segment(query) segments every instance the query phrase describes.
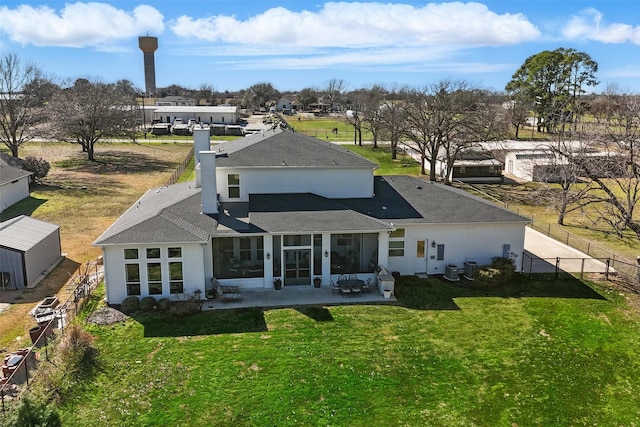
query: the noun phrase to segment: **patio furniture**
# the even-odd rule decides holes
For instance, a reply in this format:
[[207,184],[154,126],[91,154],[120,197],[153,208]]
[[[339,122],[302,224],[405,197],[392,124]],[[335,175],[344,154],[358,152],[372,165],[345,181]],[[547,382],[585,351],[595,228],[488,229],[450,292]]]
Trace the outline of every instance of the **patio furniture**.
[[357,274],[349,274],[348,276],[348,280],[358,280]]
[[330,280],[330,282],[331,290],[332,294],[339,294],[341,290],[341,288],[338,284],[337,286],[333,280]]
[[341,289],[340,293],[344,295],[360,295],[362,290],[362,286],[363,286],[365,282],[359,279],[346,279],[342,280],[338,280],[338,285]]
[[371,278],[369,277],[362,286],[362,288],[361,288],[363,292],[370,292],[371,290]]
[[212,278],[212,283],[216,294],[215,298],[225,302],[230,301],[240,301],[243,297],[238,286],[228,285],[222,285],[214,278]]

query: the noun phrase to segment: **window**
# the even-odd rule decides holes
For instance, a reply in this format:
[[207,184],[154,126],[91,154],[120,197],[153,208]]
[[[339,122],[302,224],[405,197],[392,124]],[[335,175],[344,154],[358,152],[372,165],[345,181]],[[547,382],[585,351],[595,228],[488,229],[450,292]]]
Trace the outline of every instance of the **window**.
[[180,247],[177,247],[173,248],[168,248],[168,257],[171,258],[181,258],[182,256],[182,248]]
[[378,235],[374,233],[369,233],[357,234],[337,234],[331,236],[330,260],[331,268],[331,274],[343,274],[373,272],[377,264]]
[[149,259],[160,258],[160,249],[158,248],[149,248],[147,249],[146,250],[146,257]]
[[389,256],[404,256],[404,241],[390,241],[389,244]]
[[444,260],[444,253],[445,245],[443,244],[438,244],[437,247],[437,260]]
[[390,238],[404,238],[405,236],[405,229],[396,229],[390,233]]
[[162,278],[161,263],[147,263],[148,285],[149,295],[157,295],[162,294]]
[[169,262],[169,274],[170,294],[179,294],[183,293],[183,279],[182,262]]
[[389,256],[404,256],[404,240],[405,234],[405,229],[397,229],[389,234],[390,239],[394,239],[389,241]]
[[239,174],[229,174],[228,177],[228,197],[231,198],[240,198],[240,181]]
[[139,264],[125,264],[126,283],[127,293],[128,296],[135,295],[140,295],[140,279]]
[[[263,240],[262,236],[244,237],[214,238],[212,247],[214,264],[214,276],[220,279],[248,277],[263,277],[264,273],[264,265],[265,261],[264,257]],[[275,254],[272,255],[275,260]]]
[[425,256],[425,241],[423,240],[419,240],[421,241],[417,241],[416,252],[416,257],[419,258],[424,258]]
[[138,249],[125,249],[124,252],[124,258],[127,259],[138,259]]

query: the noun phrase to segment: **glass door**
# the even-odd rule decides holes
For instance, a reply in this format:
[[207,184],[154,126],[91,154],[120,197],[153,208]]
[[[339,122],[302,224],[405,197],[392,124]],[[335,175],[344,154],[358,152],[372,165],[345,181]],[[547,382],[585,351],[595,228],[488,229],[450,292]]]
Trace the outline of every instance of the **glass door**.
[[285,277],[284,284],[285,286],[296,285],[311,285],[311,273],[310,269],[311,249],[295,249],[293,250],[284,250]]

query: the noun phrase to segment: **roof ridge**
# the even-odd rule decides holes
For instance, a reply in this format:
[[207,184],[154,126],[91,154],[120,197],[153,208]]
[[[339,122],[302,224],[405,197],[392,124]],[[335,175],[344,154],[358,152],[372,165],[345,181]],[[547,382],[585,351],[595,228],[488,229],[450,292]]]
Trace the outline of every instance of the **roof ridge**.
[[184,218],[167,209],[163,209],[159,214],[160,217],[172,223],[178,227],[184,230],[198,238],[200,238],[203,240],[208,240],[210,234],[206,231],[188,221]]

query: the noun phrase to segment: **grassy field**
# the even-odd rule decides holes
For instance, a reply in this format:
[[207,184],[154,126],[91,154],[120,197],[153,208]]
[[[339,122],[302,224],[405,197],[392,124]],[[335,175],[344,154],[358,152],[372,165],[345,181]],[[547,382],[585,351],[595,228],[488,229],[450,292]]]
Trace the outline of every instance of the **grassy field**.
[[[354,141],[354,127],[338,117],[315,117],[309,114],[286,117],[284,117],[291,126],[298,132],[325,140],[334,142],[339,141]],[[373,139],[370,132],[363,130],[362,135],[363,143]],[[332,132],[333,129],[337,129],[337,133]]]
[[[0,315],[0,351],[24,346],[29,328],[33,326],[33,321],[28,313],[35,304],[47,296],[58,294],[63,285],[82,263],[101,255],[101,251],[90,244],[148,189],[163,185],[190,149],[191,144],[156,143],[138,144],[125,143],[97,144],[96,149],[96,162],[89,162],[78,146],[65,143],[48,143],[32,142],[21,146],[20,157],[32,156],[41,157],[50,162],[52,168],[43,185],[37,185],[32,188],[31,196],[6,210],[0,214],[0,222],[22,214],[60,225],[62,252],[66,254],[66,259],[34,289],[0,292],[0,302],[12,302],[10,309]],[[62,293],[58,296],[64,301],[68,296]]]
[[553,426],[636,425],[640,417],[640,327],[638,309],[614,289],[571,279],[558,280],[542,276],[530,280],[520,276],[510,287],[499,291],[483,291],[434,279],[401,278],[397,284],[398,305],[352,305],[265,310],[259,309],[209,311],[178,320],[158,314],[141,315],[122,323],[106,327],[86,326],[96,338],[101,362],[93,377],[60,409],[64,425],[154,426],[159,425],[258,426],[320,425],[347,426]]

